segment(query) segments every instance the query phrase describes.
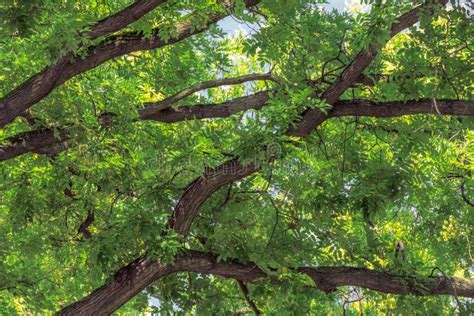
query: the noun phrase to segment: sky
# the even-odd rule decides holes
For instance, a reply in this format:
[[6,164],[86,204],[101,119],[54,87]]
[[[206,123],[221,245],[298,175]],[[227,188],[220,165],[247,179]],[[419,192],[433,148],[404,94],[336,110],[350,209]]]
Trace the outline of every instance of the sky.
[[[238,21],[231,16],[230,16],[217,23],[223,30],[225,32],[230,35],[234,35],[238,32],[249,33],[253,31],[245,24]],[[335,9],[341,12],[345,10],[346,5],[352,2],[351,0],[331,0],[326,4],[322,4],[321,6],[330,10]]]

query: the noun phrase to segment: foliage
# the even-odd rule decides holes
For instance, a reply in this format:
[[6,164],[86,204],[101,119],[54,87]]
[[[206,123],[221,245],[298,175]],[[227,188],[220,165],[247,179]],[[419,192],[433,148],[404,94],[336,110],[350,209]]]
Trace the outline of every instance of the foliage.
[[[387,39],[390,23],[413,6],[413,1],[365,1],[368,9],[353,13],[324,10],[318,0],[264,0],[258,6],[259,14],[237,7],[235,18],[257,30],[249,34],[228,35],[217,25],[208,31],[156,50],[140,51],[117,57],[68,81],[28,111],[35,119],[31,125],[21,117],[0,131],[3,142],[20,133],[41,128],[71,127],[69,148],[52,158],[32,152],[0,163],[0,314],[48,314],[78,300],[106,282],[116,270],[141,255],[169,263],[182,249],[196,249],[219,254],[219,260],[253,262],[281,282],[277,284],[263,280],[248,285],[252,299],[264,314],[287,315],[313,314],[317,315],[396,314],[452,314],[455,310],[467,313],[471,303],[463,298],[398,296],[345,286],[328,295],[315,289],[312,281],[291,269],[301,266],[359,266],[390,272],[428,276],[435,268],[445,274],[469,278],[472,273],[473,208],[463,199],[474,200],[474,134],[472,118],[420,115],[386,119],[355,117],[330,119],[303,141],[284,134],[306,108],[318,108],[327,113],[332,108],[318,97],[370,42],[379,45]],[[449,10],[440,10],[435,18],[422,18],[420,24],[390,40],[364,74],[369,77],[385,75],[372,86],[357,84],[341,95],[344,100],[402,101],[424,99],[472,99],[472,49],[473,25],[465,6],[453,1]],[[101,39],[89,40],[86,34],[92,23],[128,5],[128,1],[8,1],[0,4],[0,89],[2,96],[68,52],[81,59]],[[252,313],[235,280],[184,272],[168,276],[153,284],[119,310],[118,315],[152,310],[165,314],[227,314],[242,310]],[[184,121],[171,124],[136,120],[145,102],[157,102],[194,84],[214,79],[270,71],[279,82],[260,81],[210,89],[177,102],[174,107],[218,103],[270,88],[273,96],[261,110],[251,110],[224,118]],[[204,204],[187,237],[163,233],[171,213],[187,185],[205,170],[221,164],[231,156],[262,163],[259,172],[221,188]],[[157,26],[164,41],[174,38],[175,26],[189,11],[203,17],[219,8],[218,2],[210,0],[168,1],[122,31],[150,37]],[[106,113],[115,113],[113,126],[103,128],[97,118]],[[91,212],[95,216],[87,237],[78,230]],[[406,259],[397,258],[394,247],[400,239],[405,243]],[[159,299],[159,306],[150,307],[149,298]],[[193,25],[200,29],[204,20],[196,18]],[[268,163],[269,153],[276,159]]]

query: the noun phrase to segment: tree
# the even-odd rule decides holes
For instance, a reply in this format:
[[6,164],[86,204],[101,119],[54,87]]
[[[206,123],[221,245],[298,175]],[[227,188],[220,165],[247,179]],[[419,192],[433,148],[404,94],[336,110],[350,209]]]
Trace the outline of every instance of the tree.
[[[472,51],[472,6],[461,1],[364,1],[362,7],[345,13],[330,10],[314,0],[227,0],[106,2],[41,0],[0,5],[2,19],[0,123],[1,234],[0,297],[2,314],[47,313],[93,315],[140,312],[207,314],[351,314],[414,313],[469,314],[474,296],[472,273],[473,148]],[[225,34],[219,21],[234,19],[246,25],[249,33]]]

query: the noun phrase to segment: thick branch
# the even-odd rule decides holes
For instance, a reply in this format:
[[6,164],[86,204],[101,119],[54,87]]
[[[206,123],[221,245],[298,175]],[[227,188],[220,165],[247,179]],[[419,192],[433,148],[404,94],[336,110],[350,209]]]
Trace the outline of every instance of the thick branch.
[[[337,101],[334,105],[333,110],[329,112],[327,118],[347,116],[363,116],[383,118],[387,118],[398,117],[406,115],[416,115],[421,114],[444,115],[469,116],[474,116],[474,101],[452,100],[431,100],[424,99],[418,100],[383,102],[377,102],[365,100],[351,100]],[[318,125],[321,123],[318,120]]]
[[122,29],[132,23],[138,20],[146,14],[154,9],[158,6],[166,2],[168,0],[136,0],[134,3],[120,11],[104,19],[99,21],[91,27],[91,31],[87,34],[90,39],[94,39],[103,36],[116,32]]
[[66,130],[59,130],[55,136],[54,130],[50,129],[45,130],[36,130],[23,133],[13,138],[8,139],[6,143],[0,145],[0,161],[7,160],[29,152],[36,153],[48,154],[56,151],[57,146],[61,146],[62,150],[66,150],[66,146],[62,146],[67,138],[67,134]]
[[[259,109],[265,104],[269,97],[269,92],[259,92],[249,96],[239,98],[218,104],[198,105],[185,106],[178,108],[170,108],[162,110],[157,107],[150,108],[146,107],[138,111],[140,120],[153,120],[166,123],[172,123],[186,120],[227,117],[236,113],[250,109]],[[0,161],[10,159],[26,153],[56,154],[66,149],[65,143],[68,138],[66,129],[57,130],[56,133],[51,129],[41,129],[23,133],[9,139],[4,143],[0,145]],[[106,128],[112,124],[113,118],[113,114],[107,114],[100,117],[102,127]]]
[[[334,104],[341,95],[346,90],[360,78],[363,72],[371,63],[375,58],[381,48],[372,43],[368,48],[361,51],[354,59],[343,71],[336,81],[322,94],[321,99],[325,100],[328,104]],[[288,131],[289,135],[303,137],[307,135],[318,125],[321,120],[325,120],[325,114],[318,109],[308,109],[303,114],[302,118],[297,127],[292,128]],[[426,5],[422,5],[411,10],[398,18],[398,22],[392,25],[391,29],[390,38],[394,37],[396,34],[418,22],[418,16],[420,12]],[[439,0],[438,2],[443,5],[447,3],[447,0]]]
[[[186,22],[180,23],[176,25],[176,36],[165,42],[159,35],[158,30],[155,30],[150,38],[146,38],[139,34],[128,34],[117,37],[110,40],[106,40],[96,46],[89,49],[87,55],[83,58],[74,58],[71,53],[61,58],[54,64],[45,68],[39,73],[33,76],[21,85],[9,93],[0,100],[0,129],[12,121],[23,112],[45,97],[55,88],[61,85],[66,81],[79,74],[96,67],[101,64],[113,58],[127,54],[135,51],[148,50],[162,47],[176,43],[196,34],[200,33],[206,30],[215,23],[228,15],[233,6],[230,1],[223,0],[223,5],[226,11],[209,14],[206,21],[202,26],[198,28],[193,25],[192,19]],[[243,0],[248,7],[257,4],[260,0]]]
[[172,123],[187,120],[211,118],[222,118],[227,117],[239,112],[251,109],[257,110],[262,108],[268,100],[270,96],[268,91],[263,91],[247,96],[237,98],[223,103],[185,106],[177,108],[169,108],[162,110],[158,107],[154,106],[150,108],[146,107],[138,111],[140,120],[153,120],[168,123]]
[[[316,122],[318,126],[324,121],[332,117],[351,116],[396,117],[406,115],[424,114],[445,115],[474,116],[474,101],[438,100],[434,104],[433,100],[417,100],[389,102],[375,102],[367,100],[335,101],[333,109],[328,115],[322,116]],[[187,120],[217,118],[224,118],[245,110],[259,110],[264,106],[269,97],[269,92],[265,91],[217,104],[195,105],[173,108],[169,108],[164,110],[144,108],[139,111],[140,120],[153,120],[166,123],[172,123]],[[0,161],[13,158],[28,152],[46,154],[56,154],[68,148],[63,143],[68,139],[66,130],[58,130],[55,137],[53,130],[39,130],[25,133],[9,139],[7,143],[0,145]],[[112,124],[113,116],[106,115],[101,118],[104,128]]]
[[[191,272],[214,275],[226,278],[236,279],[241,282],[255,282],[269,277],[257,265],[252,263],[242,264],[238,262],[217,262],[217,256],[212,254],[190,251],[177,257],[173,265],[161,265],[155,261],[140,258],[117,272],[112,282],[96,290],[89,296],[83,300],[69,306],[60,312],[59,315],[108,315],[119,307],[125,302],[127,297],[132,297],[142,291],[147,285],[160,278],[173,273],[182,272]],[[474,297],[474,281],[441,276],[426,278],[414,276],[401,276],[364,268],[344,267],[303,267],[295,270],[306,274],[313,279],[317,288],[326,292],[332,292],[340,286],[357,286],[385,293],[405,295],[409,294],[421,296],[426,295],[454,295],[464,297]],[[270,278],[270,282],[278,283]]]

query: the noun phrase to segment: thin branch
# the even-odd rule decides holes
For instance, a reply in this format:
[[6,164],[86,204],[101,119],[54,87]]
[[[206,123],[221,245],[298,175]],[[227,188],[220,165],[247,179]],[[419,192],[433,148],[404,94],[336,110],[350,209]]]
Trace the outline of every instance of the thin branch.
[[471,202],[469,198],[467,196],[465,192],[465,178],[463,177],[461,181],[460,187],[461,195],[462,198],[465,203],[473,207],[474,207],[474,202]]
[[266,244],[264,252],[265,251],[266,251],[270,245],[274,236],[275,232],[279,222],[279,210],[272,198],[271,195],[268,195],[268,197],[275,211],[275,221],[271,231],[271,233]]
[[193,93],[203,90],[227,85],[234,85],[241,84],[246,82],[262,80],[269,80],[276,81],[277,79],[270,74],[251,74],[238,77],[230,78],[219,79],[208,81],[202,82],[185,89],[170,97],[158,102],[149,103],[145,103],[145,110],[141,112],[141,117],[146,117],[147,113],[150,112],[155,113],[164,109],[171,107],[176,102],[185,98]]
[[242,292],[247,302],[252,309],[256,315],[260,315],[261,313],[260,311],[253,300],[250,297],[248,288],[244,282],[240,280],[237,280],[237,281]]

